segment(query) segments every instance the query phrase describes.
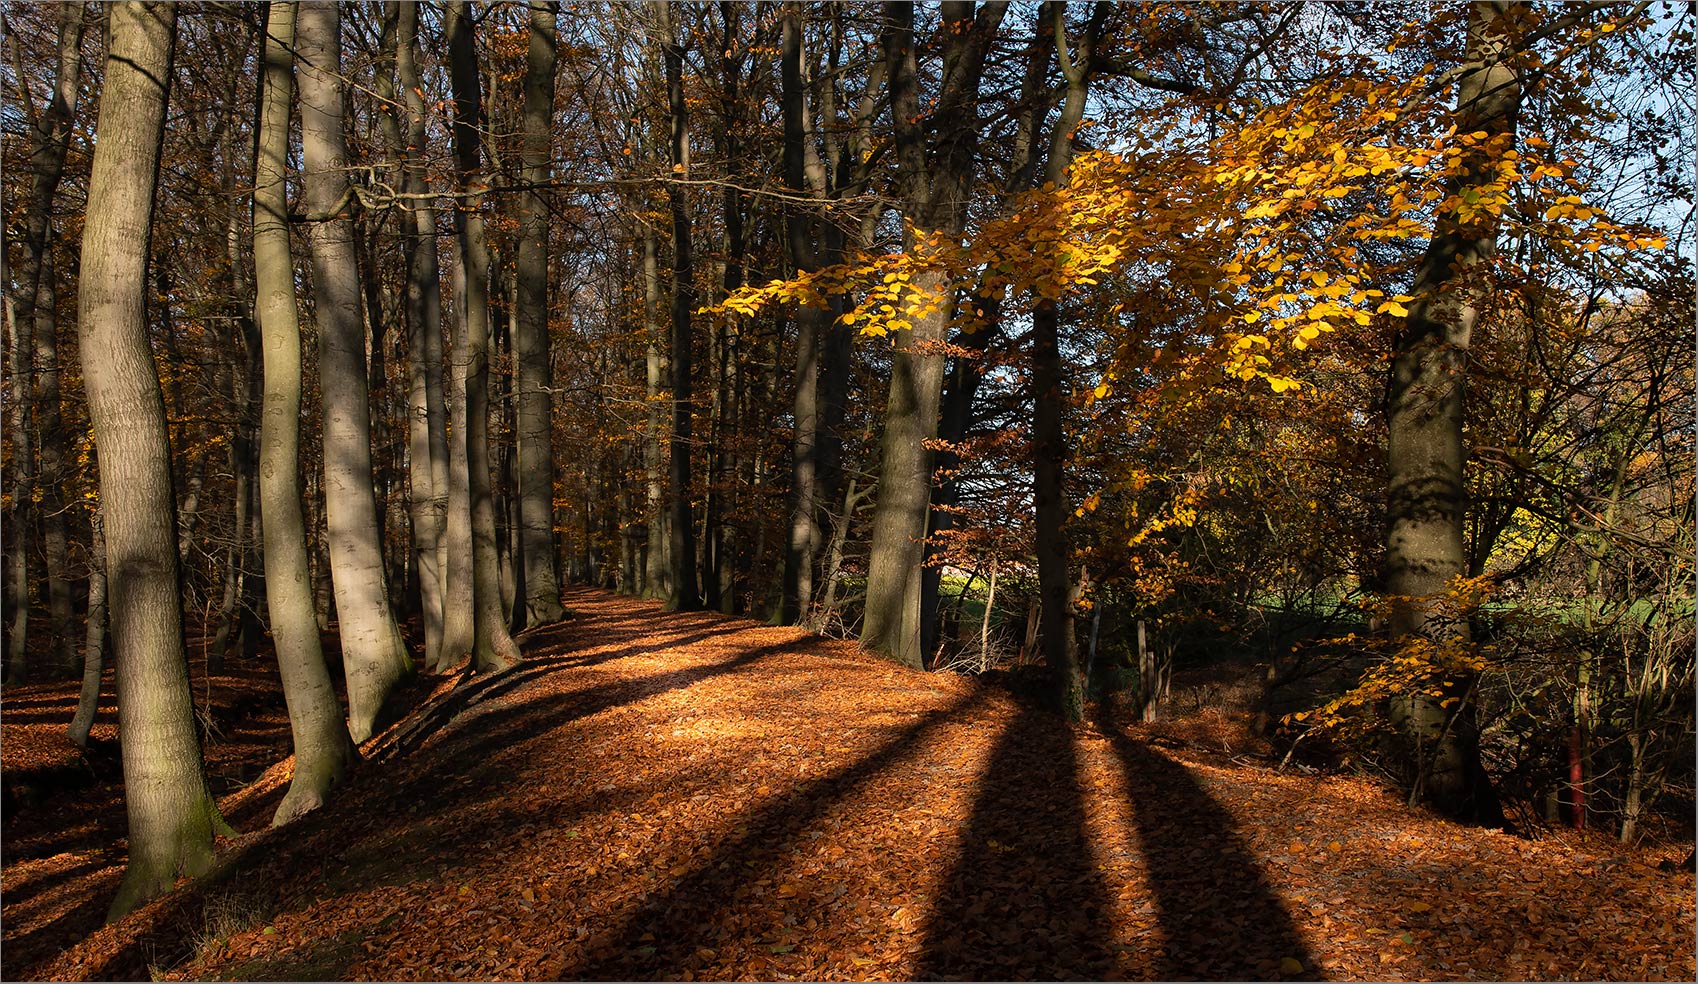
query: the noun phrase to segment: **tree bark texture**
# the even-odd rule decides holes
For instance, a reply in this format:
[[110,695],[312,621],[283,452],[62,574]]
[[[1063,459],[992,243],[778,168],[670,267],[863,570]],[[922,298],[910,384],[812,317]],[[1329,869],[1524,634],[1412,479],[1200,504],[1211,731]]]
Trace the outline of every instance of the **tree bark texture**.
[[330,564],[348,694],[349,731],[357,743],[373,735],[391,690],[412,668],[390,607],[374,484],[360,282],[354,248],[343,112],[345,83],[341,75],[339,6],[334,2],[311,0],[298,6],[297,53],[304,165],[304,199],[309,217],[322,411],[323,477]]
[[202,874],[211,864],[213,835],[225,828],[204,779],[188,674],[179,600],[173,486],[164,401],[147,329],[146,290],[153,207],[175,38],[176,8],[169,3],[121,3],[113,6],[82,247],[78,331],[85,390],[99,458],[100,499],[104,514],[121,742],[129,827],[128,868],[108,915],[113,920],[153,896],[170,889],[178,876]]
[[255,313],[261,337],[263,374],[259,450],[259,500],[266,571],[265,587],[272,634],[291,725],[295,764],[288,792],[274,813],[273,824],[281,824],[323,804],[330,788],[342,779],[354,754],[324,655],[315,615],[298,470],[302,392],[302,352],[285,189],[293,83],[293,56],[296,4],[276,1],[270,5],[263,58],[262,95],[255,174],[253,229],[256,300]]

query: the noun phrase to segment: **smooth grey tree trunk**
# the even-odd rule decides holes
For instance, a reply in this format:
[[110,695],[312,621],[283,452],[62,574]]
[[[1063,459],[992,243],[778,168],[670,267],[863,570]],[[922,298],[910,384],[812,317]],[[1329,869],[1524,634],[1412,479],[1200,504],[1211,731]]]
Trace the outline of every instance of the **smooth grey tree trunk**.
[[[409,513],[420,597],[420,612],[425,644],[424,665],[433,671],[445,669],[449,662],[443,651],[445,576],[443,552],[448,470],[446,420],[442,370],[442,315],[435,212],[426,199],[409,198],[405,207],[404,227],[410,254],[406,295],[409,358],[408,427],[409,455]],[[386,44],[392,45],[401,106],[406,115],[406,127],[392,122],[393,136],[389,137],[399,162],[402,188],[410,195],[423,195],[427,185],[422,158],[426,120],[421,78],[417,63],[419,25],[417,4],[391,0],[386,5]],[[379,94],[394,100],[396,93],[385,75],[379,74]]]
[[[1467,620],[1438,617],[1439,605],[1454,579],[1468,573],[1463,524],[1466,511],[1464,425],[1465,378],[1471,338],[1488,298],[1499,220],[1484,214],[1465,222],[1454,214],[1443,214],[1418,270],[1404,330],[1397,341],[1388,402],[1388,521],[1385,590],[1398,600],[1392,614],[1393,633],[1439,641],[1468,639]],[[1392,714],[1412,748],[1411,802],[1425,801],[1455,818],[1488,822],[1501,821],[1501,809],[1480,761],[1471,697],[1474,682],[1458,672],[1442,697],[1417,694],[1394,702]],[[1464,71],[1459,81],[1455,117],[1457,133],[1485,132],[1487,138],[1465,153],[1451,184],[1456,193],[1490,180],[1495,157],[1513,144],[1522,86],[1509,36],[1513,4],[1478,1],[1470,6]]]
[[508,631],[506,614],[501,600],[499,560],[491,482],[489,443],[488,355],[490,320],[488,300],[489,260],[480,208],[487,180],[481,173],[481,83],[468,3],[458,0],[448,5],[447,30],[450,47],[450,72],[456,107],[453,138],[460,187],[470,195],[457,216],[459,231],[463,321],[465,427],[460,432],[466,444],[467,492],[472,545],[473,643],[474,666],[481,672],[498,672],[518,663],[519,651]]
[[189,682],[180,608],[171,461],[163,396],[148,334],[147,272],[156,184],[175,38],[176,8],[170,3],[122,3],[113,5],[81,252],[78,333],[84,385],[99,461],[99,494],[104,514],[121,745],[128,819],[128,866],[107,918],[115,919],[172,886],[178,876],[202,874],[211,864],[214,833],[227,831],[205,783]]
[[645,431],[644,455],[647,484],[647,547],[645,556],[643,596],[650,598],[665,598],[669,593],[670,565],[667,558],[665,507],[666,476],[662,466],[662,411],[663,357],[660,346],[663,328],[660,312],[661,300],[657,238],[652,228],[645,227],[642,242],[642,266],[644,281],[644,310],[645,332],[648,342],[646,349],[646,392],[648,413]]
[[548,259],[549,218],[547,201],[538,186],[551,180],[551,128],[555,87],[557,3],[531,2],[529,12],[530,33],[524,89],[524,141],[522,155],[524,181],[533,187],[521,196],[520,240],[517,259],[517,308],[513,344],[517,359],[517,407],[519,550],[522,564],[525,624],[530,627],[557,621],[563,616],[553,543],[554,513],[553,402],[548,308],[549,292]]
[[374,487],[360,283],[353,241],[352,202],[343,118],[345,81],[340,74],[339,6],[326,0],[310,0],[298,6],[297,53],[304,169],[304,198],[308,213],[318,340],[318,365],[323,413],[322,430],[323,475],[330,564],[348,694],[349,732],[357,743],[370,737],[379,725],[385,703],[396,684],[410,672],[412,665],[390,608]]
[[85,628],[83,676],[77,708],[67,731],[68,738],[79,747],[86,747],[91,728],[98,711],[104,668],[104,645],[107,628],[106,605],[106,570],[103,525],[100,510],[97,505],[91,512],[91,535],[89,553],[88,601]]
[[341,780],[355,754],[323,653],[314,610],[298,472],[302,378],[302,355],[285,186],[292,94],[295,3],[271,3],[263,57],[261,118],[259,122],[253,224],[256,301],[255,314],[261,337],[263,380],[259,449],[259,496],[266,575],[264,579],[272,634],[291,725],[295,762],[290,786],[272,819],[277,826],[323,804],[330,788]]

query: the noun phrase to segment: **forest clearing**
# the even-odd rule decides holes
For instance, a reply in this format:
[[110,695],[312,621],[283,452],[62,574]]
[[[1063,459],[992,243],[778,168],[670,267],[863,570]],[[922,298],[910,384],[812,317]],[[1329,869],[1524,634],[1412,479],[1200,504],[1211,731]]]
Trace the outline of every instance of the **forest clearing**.
[[[9,837],[4,880],[8,978],[220,980],[793,979],[1691,979],[1694,874],[1656,869],[1681,849],[1625,850],[1605,837],[1560,833],[1534,840],[1408,812],[1397,798],[1360,779],[1278,771],[1257,754],[1242,714],[1196,714],[1164,727],[1092,721],[1070,730],[1053,728],[1052,714],[986,684],[895,667],[847,644],[715,614],[664,613],[657,604],[584,589],[567,594],[575,619],[527,638],[528,659],[506,675],[438,689],[409,716],[369,742],[341,797],[293,826],[266,831],[290,766],[280,762],[219,802],[237,831],[215,873],[60,953],[30,941],[67,917],[91,932],[121,872],[122,854],[85,826]],[[118,822],[85,803],[81,817],[96,829]],[[8,749],[23,716],[7,707]]]
[[0,5],[0,192],[5,229],[0,394],[0,909],[5,977],[804,978],[1692,978],[1698,787],[1698,6],[1666,0],[1453,3],[1043,0],[837,3],[622,0],[76,0]]

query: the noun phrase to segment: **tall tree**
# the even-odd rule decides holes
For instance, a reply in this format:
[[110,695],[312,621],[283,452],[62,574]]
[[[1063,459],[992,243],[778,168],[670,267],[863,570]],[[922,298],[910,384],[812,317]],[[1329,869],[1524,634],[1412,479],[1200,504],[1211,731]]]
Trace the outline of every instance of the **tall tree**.
[[77,707],[67,730],[67,737],[79,747],[86,747],[94,720],[98,712],[104,667],[104,645],[107,628],[105,555],[103,525],[99,508],[91,510],[90,569],[83,663],[83,675]]
[[[813,576],[821,538],[819,473],[820,403],[820,361],[822,344],[833,320],[830,310],[806,306],[797,311],[796,371],[792,413],[793,425],[790,486],[791,514],[786,545],[780,617],[788,625],[807,619],[814,594]],[[785,4],[781,48],[781,98],[784,135],[783,163],[786,188],[794,194],[810,187],[823,197],[825,180],[822,165],[812,144],[800,4]],[[817,270],[823,261],[814,243],[818,232],[802,209],[792,206],[786,218],[786,237],[791,260],[799,271]]]
[[298,8],[297,39],[305,201],[309,218],[322,414],[323,483],[331,571],[347,685],[350,734],[357,743],[373,735],[391,690],[412,668],[389,603],[373,477],[361,291],[350,215],[354,197],[347,173],[349,161],[344,130],[345,80],[341,73],[340,8],[329,0],[308,0]]
[[[1065,466],[1068,453],[1064,414],[1066,403],[1064,368],[1060,351],[1058,300],[1052,296],[1039,296],[1032,313],[1032,370],[1035,543],[1041,598],[1041,647],[1054,678],[1059,710],[1073,721],[1083,717],[1085,681],[1080,671],[1072,614],[1072,583],[1067,542],[1063,528],[1070,513],[1065,490]],[[1085,36],[1075,51],[1070,52],[1065,19],[1067,3],[1049,0],[1041,14],[1052,19],[1056,55],[1066,81],[1066,91],[1048,148],[1044,179],[1052,188],[1064,184],[1072,157],[1075,133],[1084,116],[1092,58],[1113,4],[1096,2]]]
[[[405,128],[397,120],[391,140],[400,163],[402,189],[407,195],[404,218],[409,258],[405,305],[409,355],[408,430],[411,533],[416,560],[425,651],[424,665],[431,670],[445,669],[449,661],[443,646],[446,577],[444,559],[448,477],[446,411],[443,386],[442,311],[435,210],[423,196],[428,185],[423,160],[426,120],[422,81],[417,62],[419,26],[418,4],[393,0],[386,4],[385,31],[387,44],[392,45],[396,79],[400,90],[397,112],[404,112]],[[395,86],[379,75],[380,95],[395,99]]]
[[[38,108],[26,86],[21,91],[31,126],[29,134],[30,185],[24,208],[21,263],[15,269],[18,278],[13,315],[14,398],[19,421],[25,421],[26,407],[35,411],[34,426],[22,422],[15,431],[26,440],[14,444],[14,521],[11,525],[14,575],[11,584],[15,613],[12,660],[21,671],[30,597],[24,560],[25,526],[16,520],[33,499],[32,490],[39,487],[50,616],[57,627],[71,625],[72,603],[68,564],[66,507],[62,486],[64,475],[60,380],[57,351],[58,328],[52,252],[52,206],[64,173],[80,87],[81,50],[85,9],[80,1],[58,7],[57,54],[47,104]],[[67,673],[75,663],[74,635],[62,630],[54,632],[57,670]],[[40,447],[39,475],[30,465],[32,443]]]
[[480,671],[499,671],[517,662],[520,653],[508,632],[501,591],[490,466],[488,360],[490,325],[488,293],[490,263],[481,211],[486,179],[481,172],[482,87],[470,9],[463,0],[448,5],[447,29],[450,51],[450,72],[455,104],[453,140],[460,190],[466,197],[457,211],[461,331],[456,346],[455,368],[463,382],[464,426],[457,431],[451,455],[465,455],[466,497],[471,533],[473,637],[473,661]]
[[[1418,268],[1405,329],[1398,338],[1387,406],[1388,452],[1386,591],[1400,599],[1393,612],[1393,632],[1435,644],[1468,638],[1467,621],[1440,617],[1444,593],[1469,570],[1464,535],[1464,399],[1467,359],[1473,333],[1488,302],[1499,220],[1495,212],[1450,210],[1440,215],[1434,236]],[[1522,85],[1512,34],[1515,4],[1474,2],[1468,10],[1465,60],[1457,84],[1456,133],[1468,136],[1453,173],[1451,190],[1457,200],[1494,179],[1496,161],[1513,149]],[[1392,711],[1417,752],[1412,796],[1460,818],[1490,820],[1502,816],[1479,758],[1478,735],[1469,698],[1473,680],[1459,672],[1441,697],[1416,694],[1400,700]]]
[[702,603],[697,578],[695,534],[692,513],[691,437],[692,431],[692,340],[691,313],[694,296],[694,272],[687,188],[682,182],[689,177],[690,159],[688,113],[683,80],[684,47],[673,21],[669,2],[654,3],[656,28],[659,33],[664,63],[670,127],[670,178],[667,183],[673,235],[673,287],[671,307],[672,426],[670,436],[671,521],[669,546],[672,582],[668,607],[685,612],[699,609]]
[[517,261],[517,310],[513,341],[517,364],[518,502],[525,622],[533,626],[556,621],[563,617],[554,549],[554,475],[552,445],[551,349],[549,332],[548,203],[541,186],[551,180],[551,129],[555,96],[557,3],[533,2],[529,4],[529,40],[524,88],[523,178],[527,187],[521,198],[520,239]]
[[274,1],[269,8],[263,56],[262,94],[253,200],[255,314],[261,336],[263,371],[259,484],[267,604],[285,700],[289,710],[295,760],[289,789],[274,814],[273,824],[282,824],[322,804],[330,787],[342,778],[354,753],[324,658],[314,612],[298,473],[302,383],[301,343],[287,210],[286,176],[292,96],[296,3]]
[[[869,564],[861,644],[911,666],[923,666],[920,571],[928,525],[933,454],[926,444],[936,436],[945,357],[940,350],[954,312],[945,273],[928,269],[915,274],[912,282],[922,295],[939,299],[931,313],[918,317],[893,342],[891,374],[881,447],[880,477]],[[966,227],[978,150],[978,95],[989,51],[1007,7],[1001,3],[944,2],[937,36],[946,69],[935,97],[923,108],[912,2],[886,3],[883,46],[895,137],[897,181],[904,212],[904,250],[922,249],[930,237],[957,242]]]
[[112,579],[111,616],[129,832],[128,869],[108,915],[112,920],[171,887],[178,876],[202,874],[211,864],[213,834],[226,830],[204,780],[188,675],[178,591],[175,508],[164,401],[147,329],[146,305],[153,208],[176,33],[176,6],[169,3],[127,2],[113,5],[81,254],[77,325],[85,391],[97,447],[108,566]]

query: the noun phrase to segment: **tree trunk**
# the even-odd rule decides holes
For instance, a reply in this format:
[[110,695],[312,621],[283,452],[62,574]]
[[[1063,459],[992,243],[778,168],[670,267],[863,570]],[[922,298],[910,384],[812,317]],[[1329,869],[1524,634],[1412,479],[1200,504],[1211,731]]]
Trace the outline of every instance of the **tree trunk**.
[[[522,195],[518,257],[517,313],[513,344],[517,358],[518,507],[526,626],[534,626],[557,621],[564,616],[554,558],[554,479],[552,441],[551,353],[548,312],[548,206],[541,190],[528,190]],[[524,144],[522,158],[525,183],[534,187],[551,180],[551,127],[555,87],[557,3],[534,2],[530,4],[530,34],[524,89]]]
[[[443,388],[442,312],[435,212],[426,199],[411,198],[405,212],[410,256],[406,297],[409,353],[409,413],[410,513],[425,644],[425,666],[434,671],[444,670],[452,658],[444,652],[445,540],[448,472],[447,417]],[[424,194],[427,184],[422,156],[425,139],[425,103],[417,60],[419,27],[417,4],[392,1],[388,6],[394,22],[395,69],[407,122],[405,130],[396,134],[404,188],[409,195]]]
[[[76,670],[76,651],[72,632],[72,593],[68,570],[68,530],[61,416],[61,388],[57,349],[58,336],[56,279],[51,222],[52,206],[64,169],[80,87],[80,51],[84,29],[85,5],[76,2],[60,5],[53,93],[29,135],[30,189],[25,204],[16,316],[19,335],[14,351],[14,378],[25,385],[12,391],[21,411],[26,403],[36,414],[30,441],[14,443],[13,454],[22,458],[19,481],[13,492],[25,491],[22,502],[31,502],[27,490],[38,488],[49,610],[55,640],[54,669],[68,676]],[[21,561],[25,527],[14,523],[9,528]],[[39,446],[39,472],[29,475],[30,445]],[[20,595],[26,602],[18,611],[27,612],[27,590],[20,583]],[[17,622],[22,637],[27,618]],[[22,360],[26,346],[34,348]]]
[[[821,507],[818,454],[820,429],[820,361],[822,336],[829,330],[829,312],[807,305],[796,312],[797,332],[796,366],[792,412],[791,514],[786,545],[780,616],[785,624],[806,624],[812,610],[815,588],[813,581],[821,535],[819,525]],[[812,154],[800,8],[795,4],[786,4],[782,32],[781,96],[784,133],[784,169],[787,192],[799,195],[810,183],[820,185],[817,154]],[[817,231],[811,217],[791,206],[786,232],[791,260],[799,271],[818,270],[821,259],[812,238]]]
[[[670,439],[671,518],[670,551],[672,582],[668,608],[679,611],[697,611],[702,605],[697,581],[696,552],[692,506],[691,458],[692,422],[692,365],[691,312],[694,296],[691,233],[686,188],[671,181],[667,186],[673,230],[673,288],[671,307],[672,425]],[[684,180],[689,174],[688,114],[684,97],[683,74],[684,50],[672,21],[669,3],[654,6],[662,43],[671,130],[670,155],[673,177]]]
[[107,627],[106,608],[106,576],[104,534],[100,511],[97,506],[91,513],[91,536],[89,554],[90,569],[85,633],[83,674],[78,704],[67,733],[70,740],[80,747],[86,747],[91,728],[98,711],[104,667],[104,644]]
[[670,564],[667,558],[666,524],[664,518],[666,478],[662,468],[662,427],[661,396],[663,365],[660,343],[663,328],[660,315],[661,301],[657,236],[652,228],[645,226],[642,243],[643,247],[642,261],[645,295],[644,308],[646,347],[647,416],[644,451],[647,480],[647,545],[643,594],[647,598],[663,598],[669,595]]
[[256,300],[255,313],[261,337],[263,384],[259,447],[259,496],[266,575],[264,579],[272,633],[291,726],[295,763],[288,792],[273,815],[277,826],[323,804],[330,787],[341,780],[355,754],[323,654],[314,609],[298,474],[302,381],[302,356],[285,187],[293,81],[292,57],[296,4],[271,3],[263,59],[263,90],[256,159],[253,226]]
[[487,182],[480,173],[482,112],[480,78],[469,8],[463,0],[448,5],[447,30],[450,46],[450,71],[456,109],[453,138],[460,188],[472,193],[457,215],[463,283],[462,290],[465,410],[464,440],[472,547],[473,659],[478,672],[496,672],[514,665],[519,659],[518,648],[509,634],[501,597],[499,561],[490,468],[488,354],[490,319],[488,298],[489,260],[480,208]]
[[121,744],[129,825],[127,871],[107,917],[112,921],[172,886],[179,875],[200,875],[211,865],[213,835],[227,831],[204,781],[189,682],[179,598],[171,462],[164,403],[147,329],[147,268],[156,184],[175,37],[176,8],[168,3],[124,3],[113,5],[82,246],[78,332],[85,391],[99,457],[99,482],[113,592],[111,603]]
[[359,743],[375,732],[390,692],[412,667],[390,608],[374,488],[360,289],[352,238],[351,193],[346,171],[348,159],[343,128],[344,83],[340,74],[340,12],[337,3],[313,0],[299,7],[297,35],[305,201],[309,215],[323,423],[324,492],[332,577],[347,686],[350,734]]
[[[1032,358],[1034,494],[1037,556],[1042,607],[1041,645],[1052,674],[1057,708],[1071,721],[1083,717],[1086,681],[1080,670],[1073,616],[1073,591],[1064,528],[1070,512],[1065,492],[1065,465],[1069,450],[1063,416],[1066,404],[1065,377],[1059,347],[1059,311],[1056,297],[1042,296],[1033,310]],[[1084,116],[1092,55],[1112,5],[1096,3],[1087,34],[1076,53],[1069,52],[1065,19],[1066,3],[1053,0],[1043,10],[1052,19],[1055,50],[1067,84],[1062,110],[1054,127],[1045,165],[1045,183],[1056,188],[1065,183],[1072,156],[1073,134]]]
[[26,546],[34,487],[30,395],[32,388],[29,381],[33,374],[33,346],[24,339],[12,294],[8,292],[4,300],[6,341],[10,362],[13,399],[10,416],[12,446],[11,503],[7,525],[5,568],[6,582],[5,604],[12,616],[6,631],[6,682],[16,684],[25,680],[29,670],[27,644],[31,597],[29,588]]
[[[882,444],[878,503],[874,518],[862,638],[862,645],[915,668],[923,667],[921,566],[924,562],[932,478],[932,453],[925,444],[936,437],[945,358],[939,350],[953,316],[950,286],[941,272],[926,270],[914,274],[912,284],[925,296],[942,298],[933,314],[914,319],[912,328],[895,338]],[[1007,8],[1003,4],[946,4],[938,35],[944,45],[943,60],[951,69],[928,109],[922,111],[914,31],[914,4],[886,3],[886,26],[882,42],[891,98],[899,186],[906,220],[903,248],[912,251],[931,233],[955,242],[965,229],[977,153],[977,99],[988,51]],[[928,141],[925,122],[935,124]]]
[[[1437,606],[1455,579],[1468,573],[1463,527],[1465,504],[1463,424],[1466,363],[1471,337],[1487,300],[1499,221],[1486,213],[1466,219],[1449,212],[1440,216],[1436,233],[1418,269],[1405,329],[1398,339],[1388,399],[1388,521],[1386,587],[1398,601],[1391,620],[1394,633],[1436,642],[1467,642],[1467,621],[1437,617]],[[1423,800],[1457,819],[1496,822],[1502,813],[1480,762],[1471,696],[1475,682],[1458,672],[1443,696],[1413,695],[1397,701],[1392,711],[1415,752],[1413,800]],[[1521,86],[1507,34],[1511,4],[1479,1],[1470,6],[1465,70],[1460,81],[1455,116],[1458,133],[1484,132],[1488,137],[1466,149],[1450,184],[1457,194],[1492,180],[1492,165],[1513,146]]]

